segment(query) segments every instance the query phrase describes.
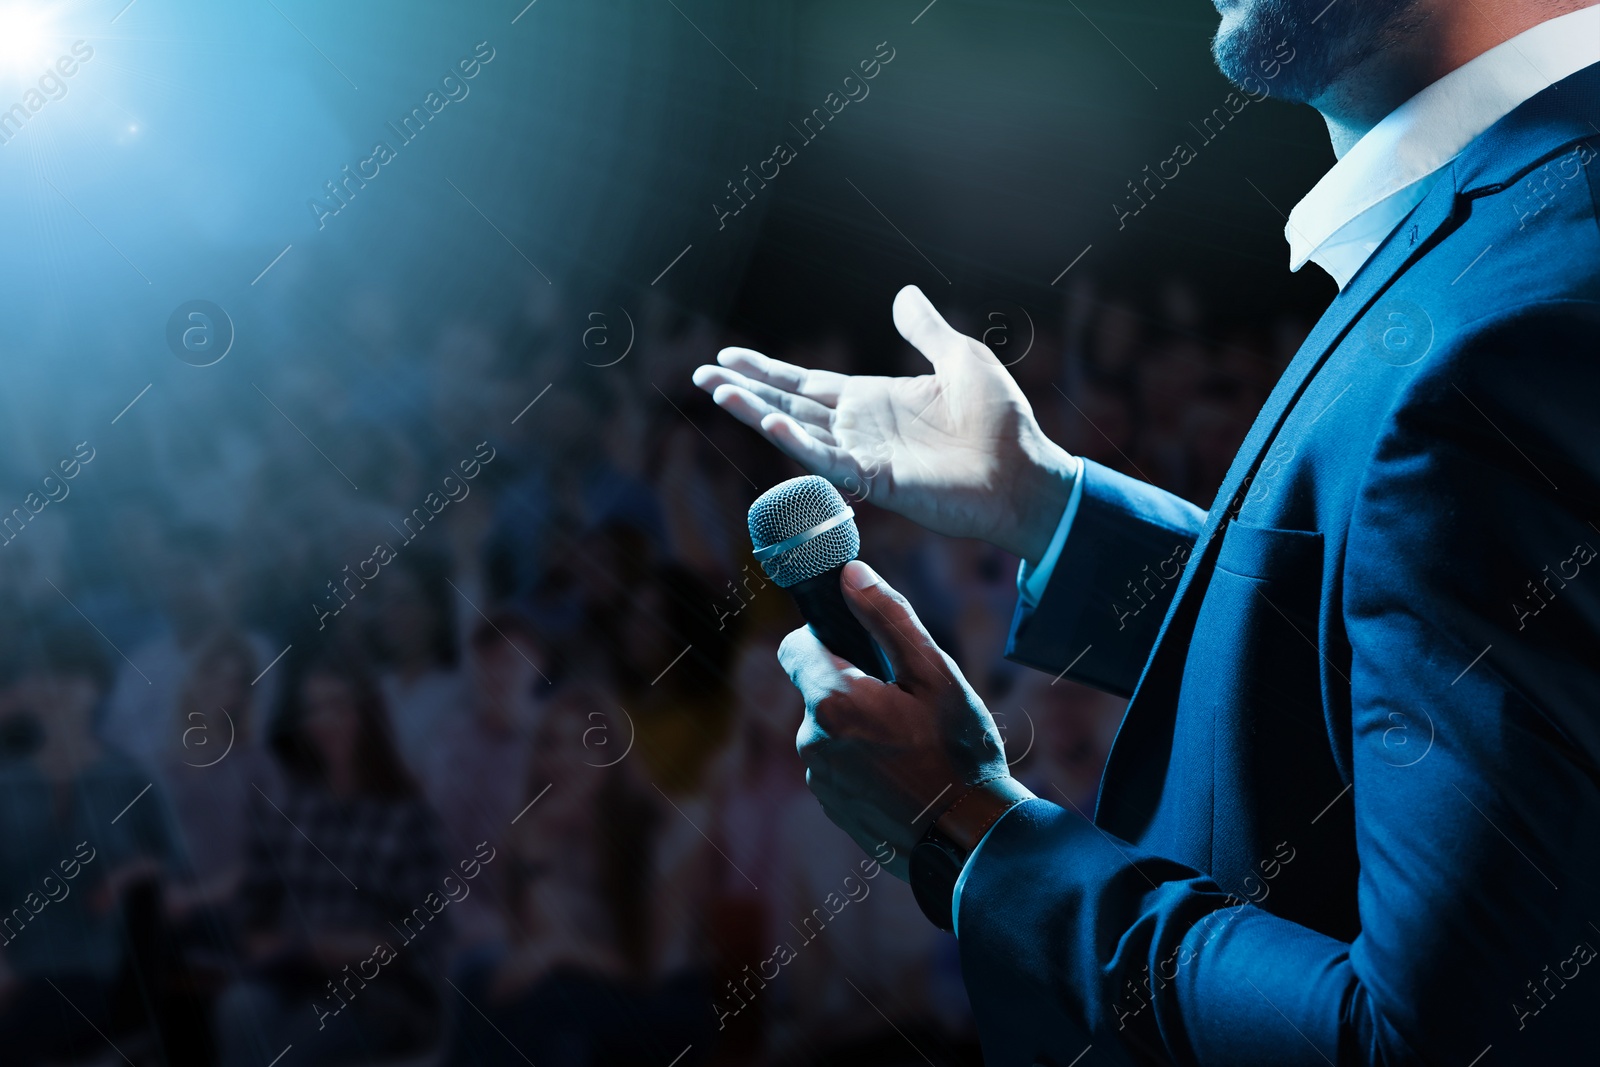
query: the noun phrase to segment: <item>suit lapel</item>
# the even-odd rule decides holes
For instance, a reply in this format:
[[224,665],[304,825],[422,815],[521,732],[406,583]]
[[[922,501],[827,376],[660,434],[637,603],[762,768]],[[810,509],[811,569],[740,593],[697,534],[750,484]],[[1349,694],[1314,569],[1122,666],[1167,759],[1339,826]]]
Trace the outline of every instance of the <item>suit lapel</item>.
[[1190,631],[1220,547],[1220,536],[1279,428],[1313,376],[1358,319],[1396,278],[1457,225],[1454,168],[1442,174],[1427,197],[1411,212],[1328,307],[1275,386],[1232,463],[1208,515],[1164,619],[1109,756],[1096,811],[1096,821],[1125,837],[1136,837],[1156,808],[1170,753],[1170,729]]

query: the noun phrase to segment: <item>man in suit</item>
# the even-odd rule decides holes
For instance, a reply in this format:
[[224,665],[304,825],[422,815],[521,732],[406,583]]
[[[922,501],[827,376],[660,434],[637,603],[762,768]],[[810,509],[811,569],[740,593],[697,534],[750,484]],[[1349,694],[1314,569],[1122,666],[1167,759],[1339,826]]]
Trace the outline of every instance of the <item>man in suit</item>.
[[1323,111],[1340,161],[1289,216],[1292,266],[1316,261],[1341,289],[1267,400],[1209,511],[1067,453],[1044,438],[1020,392],[988,349],[951,329],[914,288],[896,297],[896,326],[933,364],[933,374],[893,380],[808,371],[732,348],[695,376],[717,401],[809,468],[839,483],[862,478],[875,501],[947,535],[984,537],[1024,559],[1008,655],[1028,665],[1131,696],[1092,815],[1030,793],[1010,778],[991,718],[902,598],[858,562],[843,572],[847,600],[893,661],[897,682],[881,684],[828,653],[806,629],[789,635],[780,656],[808,703],[799,739],[813,789],[832,818],[861,842],[890,841],[930,917],[954,926],[988,1064],[1536,1064],[1570,1062],[1589,1045],[1600,989],[1600,442],[1593,407],[1600,388],[1600,7],[1535,0],[1232,0],[1213,48],[1224,73],[1239,83],[1285,40],[1295,53],[1272,87]]

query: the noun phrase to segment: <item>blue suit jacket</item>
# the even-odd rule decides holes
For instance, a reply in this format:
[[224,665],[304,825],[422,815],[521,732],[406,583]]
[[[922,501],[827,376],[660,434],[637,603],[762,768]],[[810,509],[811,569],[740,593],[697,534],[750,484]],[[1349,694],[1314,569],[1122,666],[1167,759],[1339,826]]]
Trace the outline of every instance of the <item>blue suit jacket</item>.
[[1010,656],[1132,697],[1105,772],[1095,818],[1040,798],[1011,811],[972,856],[959,907],[961,958],[988,1063],[1269,1065],[1594,1063],[1600,999],[1600,191],[1600,65],[1536,95],[1476,140],[1333,302],[1268,398],[1209,512],[1090,462],[1077,519],[1044,596],[1014,621]]

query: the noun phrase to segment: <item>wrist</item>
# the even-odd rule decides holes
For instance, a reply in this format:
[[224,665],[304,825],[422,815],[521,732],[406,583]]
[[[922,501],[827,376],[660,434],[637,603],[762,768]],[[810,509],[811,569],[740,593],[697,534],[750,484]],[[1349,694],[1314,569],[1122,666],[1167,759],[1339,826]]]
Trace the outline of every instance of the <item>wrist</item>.
[[965,854],[971,854],[992,825],[1013,806],[1036,795],[1017,780],[1008,775],[978,783],[959,795],[934,821],[933,829]]
[[991,541],[999,547],[1032,564],[1038,564],[1047,550],[1070,499],[1079,471],[1079,460],[1036,430],[1032,440],[1024,443],[1008,493],[1009,500],[1004,510],[1009,519],[1008,527]]
[[952,932],[955,927],[955,891],[968,860],[993,825],[1012,808],[1034,795],[1009,775],[978,783],[968,788],[935,820],[912,850],[909,860],[909,882],[915,899],[925,916],[938,928]]

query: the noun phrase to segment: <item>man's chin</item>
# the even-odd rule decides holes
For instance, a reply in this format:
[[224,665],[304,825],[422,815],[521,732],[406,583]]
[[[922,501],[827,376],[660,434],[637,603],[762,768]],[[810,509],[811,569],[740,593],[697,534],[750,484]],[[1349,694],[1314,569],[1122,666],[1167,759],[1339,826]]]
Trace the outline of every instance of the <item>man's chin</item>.
[[1363,58],[1368,58],[1399,42],[1420,23],[1408,14],[1417,6],[1417,0],[1350,0],[1325,4],[1317,0],[1213,0],[1222,17],[1212,44],[1213,57],[1221,73],[1237,86],[1247,90],[1265,85],[1272,96],[1292,102],[1308,102],[1319,99]]
[[1300,103],[1313,99],[1326,83],[1327,65],[1325,57],[1314,53],[1307,47],[1296,48],[1295,41],[1315,40],[1315,36],[1296,32],[1296,0],[1216,0],[1221,9],[1221,20],[1212,44],[1213,59],[1221,73],[1234,85],[1254,95],[1264,91],[1281,100]]

